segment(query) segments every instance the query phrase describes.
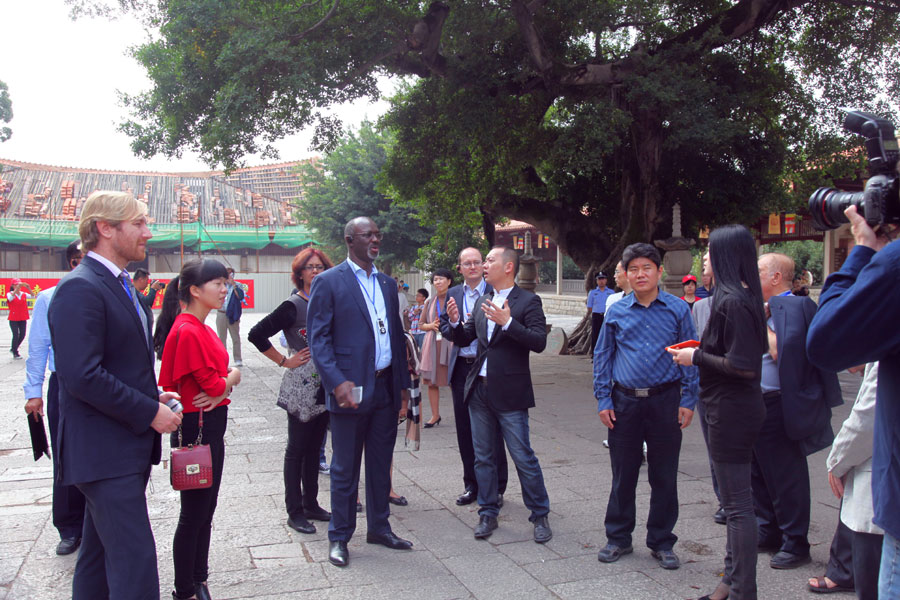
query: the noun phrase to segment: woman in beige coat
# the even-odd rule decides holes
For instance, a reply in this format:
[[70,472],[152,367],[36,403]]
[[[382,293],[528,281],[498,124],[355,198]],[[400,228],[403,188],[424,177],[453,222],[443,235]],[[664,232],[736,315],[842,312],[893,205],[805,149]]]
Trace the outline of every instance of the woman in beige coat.
[[424,428],[430,428],[440,423],[441,419],[439,405],[440,387],[449,387],[448,367],[452,343],[441,336],[439,326],[440,316],[446,313],[447,292],[453,281],[453,274],[449,269],[437,268],[431,278],[436,293],[425,302],[419,324],[419,330],[426,333],[422,343],[420,373],[428,391],[429,402],[431,409],[431,419],[424,424]]

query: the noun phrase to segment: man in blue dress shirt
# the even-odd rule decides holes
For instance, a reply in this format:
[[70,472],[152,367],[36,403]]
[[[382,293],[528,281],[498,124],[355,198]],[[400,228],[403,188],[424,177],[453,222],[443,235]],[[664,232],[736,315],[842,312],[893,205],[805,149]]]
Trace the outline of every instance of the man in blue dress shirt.
[[[822,368],[836,371],[879,360],[879,366],[872,465],[872,491],[874,507],[874,523],[885,530],[879,581],[879,598],[900,598],[900,497],[900,373],[900,335],[896,325],[900,320],[900,244],[894,240],[879,251],[878,235],[857,212],[854,205],[845,211],[857,244],[851,251],[841,269],[828,277],[820,296],[819,309],[811,323],[807,339],[807,351],[810,361]],[[896,225],[882,225],[879,234],[891,240],[897,232]]]
[[[46,408],[52,449],[53,478],[52,489],[52,511],[53,523],[61,536],[55,552],[59,555],[67,555],[76,551],[81,544],[85,505],[84,495],[73,485],[63,485],[58,477],[59,465],[59,446],[56,437],[59,419],[58,383],[48,321],[48,308],[56,288],[55,286],[42,291],[36,299],[33,310],[29,341],[29,355],[26,362],[26,380],[24,387],[26,400],[25,411],[29,414],[38,413],[44,415],[42,394],[45,371],[48,366],[51,374],[48,383]],[[69,244],[66,250],[66,263],[68,270],[74,269],[81,261],[80,239]]]
[[677,471],[683,429],[690,424],[698,397],[698,374],[696,368],[675,365],[666,351],[667,346],[697,338],[688,305],[677,297],[660,290],[658,286],[663,270],[658,250],[649,244],[639,243],[626,247],[621,260],[634,293],[611,305],[594,352],[594,391],[601,420],[609,429],[609,443],[613,480],[605,521],[607,544],[597,555],[600,562],[612,562],[633,551],[632,534],[635,524],[635,494],[642,458],[643,442],[647,444],[648,475],[651,491],[646,543],[661,567],[676,570],[681,564],[673,549],[677,536],[672,532],[678,516]]

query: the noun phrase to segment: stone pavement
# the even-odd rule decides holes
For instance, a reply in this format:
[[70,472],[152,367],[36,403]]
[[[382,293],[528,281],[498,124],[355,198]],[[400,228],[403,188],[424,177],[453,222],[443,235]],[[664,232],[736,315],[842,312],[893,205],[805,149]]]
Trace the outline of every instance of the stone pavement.
[[[442,390],[442,425],[422,432],[421,450],[412,453],[403,446],[402,428],[395,448],[394,489],[409,499],[409,507],[393,507],[392,526],[397,535],[415,542],[411,553],[365,544],[365,520],[361,518],[350,546],[351,566],[342,570],[328,564],[326,526],[313,535],[298,534],[285,525],[282,464],[286,435],[286,414],[274,405],[282,371],[245,342],[243,378],[230,406],[224,478],[214,524],[209,583],[214,599],[348,599],[539,598],[680,599],[697,597],[714,589],[724,556],[725,529],[711,520],[716,507],[703,440],[696,422],[684,433],[679,476],[680,517],[676,529],[682,568],[674,572],[660,569],[643,543],[650,492],[644,468],[639,486],[635,553],[607,566],[598,562],[595,554],[604,543],[603,521],[611,477],[607,450],[601,444],[606,432],[597,417],[588,356],[535,356],[532,361],[537,407],[531,411],[531,439],[542,466],[551,502],[552,542],[535,545],[515,473],[511,477],[499,528],[488,541],[475,541],[471,535],[477,520],[477,504],[459,508],[453,501],[463,489],[449,390]],[[68,599],[76,556],[58,557],[54,552],[59,537],[51,522],[50,461],[33,462],[23,408],[24,361],[13,361],[8,352],[10,330],[3,324],[0,328],[0,387],[3,391],[0,417],[6,425],[0,431],[0,600]],[[823,573],[830,541],[837,522],[837,503],[826,483],[824,451],[809,459],[813,488],[811,540],[814,564],[791,572],[769,569],[767,554],[760,554],[758,575],[761,598],[806,598],[806,577]],[[172,587],[171,542],[179,511],[179,496],[168,486],[168,471],[155,467],[147,497],[157,543],[162,598],[170,597]],[[835,429],[848,414],[858,383],[852,376],[843,375],[846,404],[835,412]],[[328,477],[320,476],[320,504],[329,507]],[[262,315],[245,314],[241,327],[243,336]],[[550,321],[570,331],[578,319],[549,317]]]

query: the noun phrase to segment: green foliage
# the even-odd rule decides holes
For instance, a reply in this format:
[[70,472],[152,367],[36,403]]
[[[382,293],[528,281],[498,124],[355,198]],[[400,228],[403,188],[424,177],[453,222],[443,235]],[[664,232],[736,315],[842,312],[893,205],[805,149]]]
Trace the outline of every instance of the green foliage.
[[318,145],[331,148],[339,137],[341,123],[320,117],[321,107],[378,93],[375,76],[407,77],[384,122],[396,136],[396,144],[387,155],[381,189],[435,233],[434,243],[420,254],[420,264],[443,264],[455,255],[462,228],[477,229],[505,216],[525,220],[552,236],[584,271],[610,267],[626,243],[669,236],[672,205],[681,203],[685,234],[730,222],[751,222],[767,212],[798,207],[815,185],[859,167],[858,155],[840,153],[860,143],[838,130],[840,105],[889,114],[885,99],[900,98],[900,15],[879,3],[846,1],[720,0],[556,0],[500,3],[460,0],[449,5],[398,0],[368,1],[170,0],[164,3],[121,0],[161,27],[159,36],[134,50],[154,84],[148,92],[123,97],[135,118],[123,125],[139,155],[178,155],[184,148],[197,149],[208,162],[232,168],[248,153],[274,154],[270,142],[316,123]]
[[791,241],[769,244],[762,246],[762,252],[779,252],[785,254],[793,259],[795,264],[795,276],[800,274],[804,270],[808,270],[813,276],[814,285],[822,285],[824,277],[824,245],[820,242],[809,240],[802,241]]
[[[8,123],[13,119],[12,102],[8,92],[8,87],[6,83],[0,80],[0,122]],[[12,136],[12,130],[8,127],[0,127],[0,142],[5,142]]]
[[369,216],[376,222],[385,236],[380,249],[379,263],[383,265],[409,265],[416,259],[418,250],[429,240],[432,229],[420,226],[417,215],[403,204],[380,192],[378,188],[380,173],[393,142],[392,136],[384,130],[377,130],[370,122],[364,122],[356,132],[349,132],[325,158],[320,169],[312,165],[302,166],[306,192],[300,206],[300,215],[317,233],[319,239],[336,253],[336,257],[341,260],[346,251],[343,234],[346,223],[356,216]]

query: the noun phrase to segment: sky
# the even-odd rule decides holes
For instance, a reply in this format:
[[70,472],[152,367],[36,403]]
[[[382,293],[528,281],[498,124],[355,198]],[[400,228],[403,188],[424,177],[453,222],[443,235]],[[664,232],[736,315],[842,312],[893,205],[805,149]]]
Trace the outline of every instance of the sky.
[[[127,49],[145,39],[145,33],[136,19],[126,17],[113,21],[83,18],[73,22],[63,0],[3,0],[3,31],[0,37],[0,80],[8,85],[14,117],[7,125],[13,132],[12,138],[0,145],[0,158],[60,166],[117,170],[144,170],[173,172],[210,170],[196,154],[185,152],[180,160],[160,156],[147,160],[139,159],[130,150],[130,138],[117,130],[117,124],[127,118],[127,111],[118,105],[117,90],[133,94],[150,88],[150,82],[141,66],[127,54]],[[314,131],[310,129],[276,143],[281,157],[277,160],[246,157],[247,166],[297,160],[318,154],[308,148]],[[370,103],[361,101],[333,108],[331,112],[343,120],[345,127],[358,125],[363,119],[375,120],[388,109],[385,101]]]

